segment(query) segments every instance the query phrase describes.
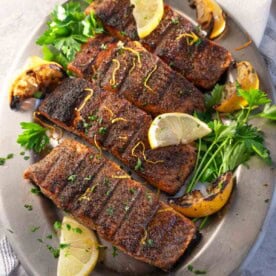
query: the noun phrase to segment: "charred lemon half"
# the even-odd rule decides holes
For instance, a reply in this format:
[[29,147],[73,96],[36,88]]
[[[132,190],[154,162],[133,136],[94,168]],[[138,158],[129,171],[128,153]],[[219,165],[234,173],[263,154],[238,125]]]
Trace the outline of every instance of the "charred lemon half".
[[203,196],[202,192],[198,190],[195,190],[181,197],[169,200],[169,204],[175,209],[186,216],[192,218],[203,217],[211,215],[217,212],[224,207],[228,200],[231,194],[234,184],[234,180],[233,176],[231,172],[227,172],[219,177],[207,190],[208,194],[207,196]]
[[[242,97],[237,95],[236,83],[227,83],[224,88],[221,103],[214,107],[214,109],[220,112],[229,113],[233,112],[240,109],[248,104],[246,100]],[[246,90],[255,89],[259,89],[259,79],[257,74],[253,66],[249,62],[245,61],[240,62],[236,63],[237,73],[237,81],[242,89]]]
[[193,4],[195,5],[197,13],[197,20],[204,30],[206,30],[210,39],[214,39],[221,35],[225,30],[226,26],[226,17],[223,11],[219,5],[213,0],[194,0]]
[[29,59],[27,67],[19,74],[13,82],[10,89],[10,107],[15,108],[24,100],[28,98],[34,97],[36,92],[40,92],[43,94],[49,89],[56,86],[65,76],[64,70],[62,68],[58,63],[46,61],[38,57],[34,56]]

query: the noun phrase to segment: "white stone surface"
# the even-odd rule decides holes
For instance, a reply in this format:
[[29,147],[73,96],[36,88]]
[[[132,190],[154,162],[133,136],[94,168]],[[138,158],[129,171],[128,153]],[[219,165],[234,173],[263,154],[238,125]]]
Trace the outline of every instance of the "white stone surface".
[[[1,56],[0,61],[0,88],[7,77],[7,72],[19,50],[27,41],[30,35],[37,26],[53,8],[56,3],[61,3],[61,0],[0,0],[0,52]],[[264,239],[261,245],[247,265],[243,274],[247,276],[251,275],[262,276],[271,276],[276,275],[276,221],[272,218],[276,218],[276,210],[274,212]],[[0,93],[7,93],[7,91],[1,91]],[[0,239],[2,234],[0,226]],[[224,0],[220,0],[221,3]]]

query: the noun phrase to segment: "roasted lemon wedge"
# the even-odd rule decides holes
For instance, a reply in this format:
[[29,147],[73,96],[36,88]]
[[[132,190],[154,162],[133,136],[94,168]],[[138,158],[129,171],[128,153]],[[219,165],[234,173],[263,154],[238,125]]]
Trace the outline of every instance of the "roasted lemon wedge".
[[34,57],[29,58],[26,68],[18,75],[11,85],[9,94],[10,96],[10,104],[11,108],[16,108],[19,103],[25,99],[33,97],[36,92],[44,93],[47,89],[56,85],[65,77],[65,73],[60,64],[53,62],[46,61],[36,56],[32,56]]
[[67,216],[63,217],[61,232],[60,243],[64,248],[60,250],[60,254],[58,262],[57,275],[60,276],[76,276],[89,275],[94,268],[97,262],[99,254],[97,238],[93,232],[79,223],[73,219]]
[[206,124],[195,117],[185,113],[166,113],[161,115],[160,115],[154,119],[149,129],[148,133],[148,137],[151,148],[155,148],[167,146],[172,145],[184,144],[189,143],[204,136],[208,135],[211,131],[207,124]]
[[163,0],[131,0],[131,4],[135,5],[133,13],[137,26],[138,34],[140,38],[143,38],[150,34],[159,24],[163,16],[164,11],[164,7]]
[[211,215],[217,212],[224,207],[228,200],[230,196],[233,189],[234,183],[233,176],[231,172],[227,172],[218,178],[211,186],[208,190],[208,195],[204,196],[199,190],[195,190],[190,193],[184,195],[183,197],[172,199],[169,202],[172,207],[188,217],[194,218],[199,217],[203,217]]
[[203,28],[204,29],[208,31],[210,40],[211,39],[213,39],[217,37],[223,33],[226,27],[226,18],[223,11],[219,5],[213,0],[195,0],[194,3],[196,7],[197,13],[197,20],[198,22]]
[[[226,113],[230,113],[240,109],[248,104],[246,100],[240,96],[237,95],[236,83],[227,83],[224,88],[223,97],[221,103],[214,107],[217,111]],[[237,81],[242,89],[246,90],[255,89],[259,89],[259,79],[257,74],[254,68],[249,62],[245,61],[241,61],[236,64],[237,72]]]

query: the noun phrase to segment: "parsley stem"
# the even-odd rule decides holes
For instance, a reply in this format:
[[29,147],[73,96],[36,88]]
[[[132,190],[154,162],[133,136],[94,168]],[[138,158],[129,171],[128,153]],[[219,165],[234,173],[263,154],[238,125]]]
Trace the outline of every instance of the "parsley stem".
[[[196,183],[197,176],[201,169],[205,161],[205,160],[215,145],[217,141],[216,138],[205,153],[202,159],[201,160],[199,165],[197,169],[194,173],[192,178],[188,186],[187,185],[186,193],[187,193],[191,192],[194,186],[195,181]],[[197,167],[197,166],[198,165],[194,166]]]
[[200,179],[204,173],[216,156],[221,150],[228,142],[230,139],[231,138],[227,138],[217,149],[209,160],[205,165],[202,169],[202,167],[207,155],[208,155],[209,152],[213,147],[216,143],[216,140],[212,143],[210,147],[206,152],[197,170],[197,171],[192,180],[187,188],[186,193],[191,192],[195,185]]

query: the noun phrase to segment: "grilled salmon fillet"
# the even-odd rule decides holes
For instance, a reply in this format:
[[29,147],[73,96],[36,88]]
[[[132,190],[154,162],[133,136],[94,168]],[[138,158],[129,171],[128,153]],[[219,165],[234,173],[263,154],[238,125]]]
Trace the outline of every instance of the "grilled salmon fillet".
[[76,76],[89,80],[105,90],[115,93],[133,103],[138,107],[155,116],[159,114],[170,112],[182,112],[191,114],[195,111],[204,111],[204,105],[203,94],[192,84],[181,75],[173,70],[155,55],[149,52],[137,41],[129,41],[125,43],[119,42],[110,36],[100,35],[86,43],[77,55],[75,59],[68,67]]
[[[166,5],[164,8],[164,15],[158,27],[149,35],[140,42],[150,51],[155,54],[197,86],[204,89],[209,89],[214,86],[231,63],[233,59],[230,52],[224,48],[202,36],[191,22],[175,11],[170,7]],[[87,14],[93,11],[96,15],[103,23],[107,30],[113,35],[121,39],[139,40],[137,33],[135,20],[133,16],[133,7],[129,0],[95,0],[86,10]],[[196,43],[192,43],[187,34],[195,33],[200,39]]]
[[135,171],[152,185],[169,194],[175,194],[183,184],[191,172],[194,166],[196,158],[196,148],[192,145],[184,145],[170,146],[152,150],[149,145],[147,136],[148,130],[152,121],[151,116],[133,105],[125,99],[121,99],[117,94],[111,93],[100,89],[84,79],[66,79],[44,100],[38,110],[41,115],[60,126],[84,138],[91,144],[97,146],[100,156],[102,150],[105,149],[116,157],[129,167]]
[[25,171],[24,177],[40,187],[42,192],[48,197],[60,208],[72,214],[78,221],[96,231],[101,237],[110,242],[127,254],[137,259],[165,270],[170,269],[188,247],[195,234],[196,229],[193,223],[167,205],[158,200],[157,196],[149,191],[139,183],[127,178],[119,178],[127,174],[119,166],[103,157],[97,159],[98,151],[73,140],[65,140],[39,162],[32,165]]

